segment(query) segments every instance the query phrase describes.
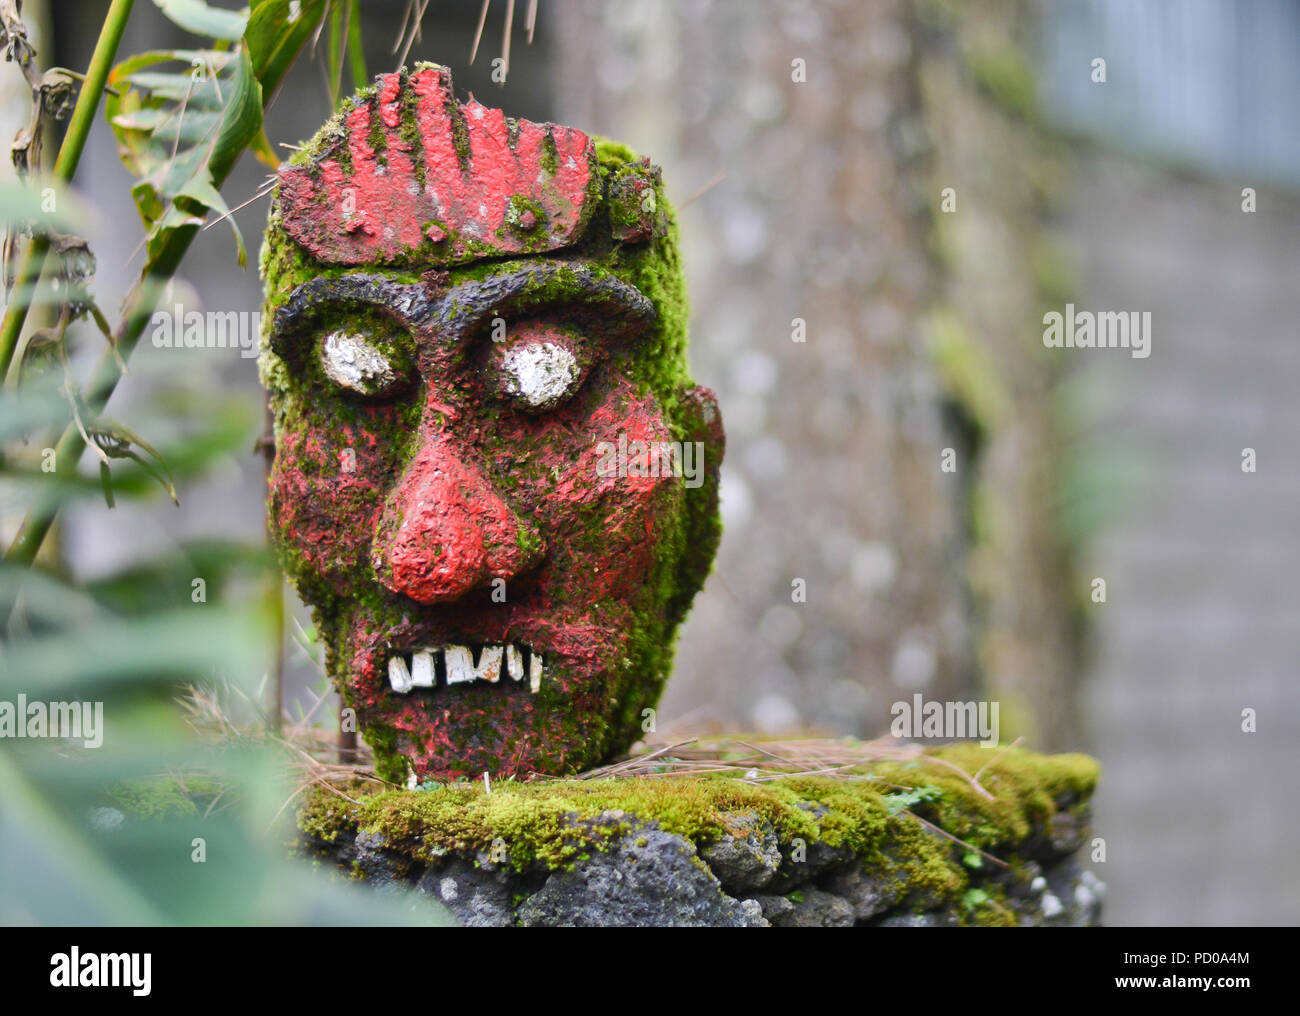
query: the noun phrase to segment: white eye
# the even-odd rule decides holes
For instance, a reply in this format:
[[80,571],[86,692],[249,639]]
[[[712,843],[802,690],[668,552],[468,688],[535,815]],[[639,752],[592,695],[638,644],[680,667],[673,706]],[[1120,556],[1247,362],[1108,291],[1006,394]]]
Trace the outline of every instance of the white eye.
[[506,352],[502,361],[505,374],[505,389],[507,394],[520,400],[526,409],[540,411],[554,407],[571,395],[581,379],[582,371],[573,352],[564,346],[553,342],[534,342],[518,346]]
[[382,394],[395,387],[399,379],[390,361],[361,335],[337,330],[327,336],[323,343],[321,356],[323,369],[328,377],[338,385],[364,395]]

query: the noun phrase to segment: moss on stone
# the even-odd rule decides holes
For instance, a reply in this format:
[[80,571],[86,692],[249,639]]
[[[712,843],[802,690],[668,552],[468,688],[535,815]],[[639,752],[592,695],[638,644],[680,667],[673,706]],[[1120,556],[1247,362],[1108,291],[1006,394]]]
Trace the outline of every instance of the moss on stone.
[[[973,744],[960,744],[943,749],[940,756],[966,773],[975,775],[988,763],[978,780],[991,797],[978,793],[960,773],[930,764],[924,766],[925,784],[939,787],[940,796],[912,807],[915,812],[951,834],[992,852],[1027,841],[1035,829],[1042,828],[1065,802],[1070,803],[1089,799],[1101,772],[1095,760],[1083,754],[1044,755],[1021,750],[986,749]],[[906,786],[917,784],[921,762],[879,764],[874,771],[881,779]]]
[[[423,864],[452,853],[472,856],[504,848],[508,866],[518,872],[563,869],[647,825],[682,836],[701,848],[725,836],[745,837],[758,824],[774,831],[783,857],[782,872],[798,879],[795,847],[822,844],[859,863],[870,874],[894,883],[903,904],[919,910],[951,905],[969,924],[1015,923],[995,884],[985,882],[971,893],[971,873],[963,862],[970,849],[928,828],[918,817],[972,846],[1016,865],[1020,850],[1038,841],[1057,811],[1085,806],[1100,774],[1096,762],[1084,755],[1047,755],[962,744],[931,751],[911,761],[873,763],[858,779],[798,775],[756,785],[733,776],[677,776],[495,783],[489,794],[479,782],[438,784],[414,791],[358,783],[346,789],[351,801],[318,787],[309,791],[297,820],[306,839],[330,845],[344,832],[378,833],[388,848]],[[923,786],[938,788],[938,793],[908,812],[893,806],[888,795]],[[963,774],[978,775],[987,797]]]
[[222,790],[215,781],[206,778],[186,777],[183,781],[166,775],[152,779],[128,780],[114,785],[106,794],[108,803],[122,811],[127,817],[149,821],[196,818],[201,815],[200,806],[206,807]]
[[638,161],[639,157],[635,151],[625,144],[614,140],[602,137],[594,137],[598,166],[607,169],[618,168]]
[[965,892],[961,898],[965,922],[972,925],[984,927],[1016,927],[1019,923],[1016,912],[1009,904],[1004,890],[997,886],[990,885]]

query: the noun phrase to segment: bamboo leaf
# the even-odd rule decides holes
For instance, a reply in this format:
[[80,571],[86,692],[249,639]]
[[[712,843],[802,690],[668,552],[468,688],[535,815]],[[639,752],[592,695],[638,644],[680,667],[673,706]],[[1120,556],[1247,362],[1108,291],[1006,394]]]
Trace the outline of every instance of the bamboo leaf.
[[267,97],[273,93],[295,61],[304,44],[311,38],[326,13],[327,0],[304,0],[296,5],[289,0],[264,0],[254,4],[244,36],[253,61],[254,73]]
[[[178,61],[193,65],[200,63],[215,53],[211,50],[183,49],[154,50],[144,51],[127,58],[114,67],[109,78],[109,83],[115,86],[119,84],[127,77],[144,68],[168,61]],[[223,57],[227,54],[217,54]]]
[[219,213],[231,226],[237,246],[237,258],[241,267],[246,266],[247,254],[242,234],[224,199],[212,184],[210,178],[205,176],[196,176],[191,178],[177,195],[191,198],[201,203],[211,210]]
[[[109,458],[130,458],[138,463],[164,486],[174,503],[178,502],[173,480],[161,455],[155,448],[128,427],[120,423],[101,417],[89,425],[89,432],[95,443]],[[136,452],[135,447],[144,452],[145,457]]]
[[261,130],[263,109],[263,90],[254,70],[248,46],[241,43],[233,79],[234,93],[227,101],[225,114],[210,161],[210,170],[216,179],[223,179],[240,153]]
[[112,489],[111,472],[108,464],[104,462],[100,462],[99,469],[101,484],[107,506],[110,510],[115,507],[115,503]]
[[235,41],[242,37],[249,18],[248,12],[236,12],[212,7],[200,0],[154,0],[155,4],[169,20],[180,27],[195,34],[220,40]]
[[[129,59],[115,68],[112,78],[124,91],[105,111],[119,141],[119,154],[138,179],[131,192],[147,229],[147,247],[152,257],[159,253],[176,230],[199,227],[208,211],[229,212],[214,182],[223,179],[241,152],[262,132],[262,94],[246,44],[230,52],[194,50],[162,50]],[[248,263],[243,239],[232,219],[239,264]],[[157,70],[162,65],[187,64],[186,70]]]
[[38,224],[43,228],[67,232],[84,225],[94,213],[70,192],[53,180],[31,177],[26,181],[11,180],[0,184],[0,218],[8,225],[16,227],[26,223]]
[[329,103],[331,108],[337,108],[342,79],[342,69],[347,43],[346,13],[342,3],[337,2],[330,5],[328,41],[326,56],[326,77],[328,84]]
[[348,25],[348,44],[350,48],[349,62],[354,90],[359,90],[368,83],[368,79],[361,32],[360,0],[349,0]]
[[0,753],[0,859],[6,870],[15,870],[12,865],[23,864],[22,887],[11,886],[5,894],[21,901],[31,901],[47,924],[157,924],[162,916],[107,863],[105,857],[66,819],[46,790],[32,785],[21,768],[4,753]]
[[[113,618],[86,624],[73,639],[59,632],[14,643],[5,654],[5,673],[0,678],[0,689],[8,698],[38,682],[44,696],[67,699],[81,692],[91,699],[114,691],[168,684],[182,677],[229,669],[252,674],[259,666],[264,626],[246,609],[206,603],[200,611],[187,601],[182,606],[129,619]],[[214,639],[212,633],[224,630],[226,636],[247,640],[240,644],[227,644],[225,637]]]

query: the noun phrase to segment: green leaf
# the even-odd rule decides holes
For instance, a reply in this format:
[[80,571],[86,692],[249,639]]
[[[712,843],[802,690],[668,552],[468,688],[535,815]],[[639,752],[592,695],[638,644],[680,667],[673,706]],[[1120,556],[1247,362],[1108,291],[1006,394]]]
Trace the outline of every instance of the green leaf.
[[115,503],[112,489],[111,476],[111,472],[107,463],[100,461],[99,468],[102,489],[107,507],[111,510],[115,507]]
[[25,436],[36,430],[47,430],[57,426],[61,428],[68,419],[68,401],[51,391],[39,390],[30,385],[23,388],[5,392],[4,398],[0,400],[0,441],[6,441]]
[[[5,673],[0,679],[0,688],[9,697],[36,684],[49,699],[70,699],[77,693],[93,693],[92,700],[116,689],[169,684],[184,675],[196,675],[233,666],[247,674],[260,666],[266,634],[247,610],[220,605],[184,603],[175,609],[129,620],[113,618],[82,627],[76,640],[59,633],[14,643],[6,653]],[[227,643],[227,637],[240,640],[241,645]]]
[[238,596],[250,576],[261,575],[273,564],[273,555],[266,547],[222,540],[206,540],[185,543],[178,548],[170,548],[152,557],[134,562],[107,576],[88,582],[86,588],[98,602],[120,614],[136,615],[173,608],[178,603],[189,604],[192,578],[200,575],[206,580],[208,602],[224,602],[233,596]]
[[150,259],[156,259],[167,244],[171,236],[183,229],[188,228],[197,230],[205,223],[203,216],[184,212],[172,205],[157,222],[148,235],[147,248]]
[[154,0],[155,4],[169,20],[180,27],[197,35],[228,41],[236,41],[242,37],[249,18],[248,12],[235,12],[212,7],[200,0]]
[[60,810],[59,803],[42,787],[34,786],[21,767],[4,752],[0,752],[0,860],[7,870],[26,857],[23,878],[6,889],[6,894],[20,909],[27,900],[42,908],[41,919],[54,924],[89,923],[121,925],[160,923],[161,916],[142,895],[134,892],[86,837]]
[[[191,167],[202,158],[202,153],[194,154],[194,147],[214,139],[226,112],[222,99],[231,89],[220,90],[211,76],[224,73],[231,78],[236,68],[226,69],[232,54],[211,54],[215,59],[209,61],[198,51],[160,51],[149,54],[148,64],[135,57],[115,69],[110,78],[121,94],[106,101],[105,112],[119,142],[119,154],[128,170],[137,178],[150,180],[158,194],[169,198],[175,194],[165,186],[165,178],[174,178],[178,168]],[[193,144],[179,147],[177,137],[195,132],[185,124],[192,117],[204,118],[206,129]],[[170,72],[144,71],[140,67],[185,62],[187,70]],[[202,67],[208,79],[196,81],[192,74],[195,66]],[[141,208],[147,226],[160,212],[149,215]],[[187,177],[187,173],[176,180],[178,185]]]
[[[192,50],[161,50],[133,57],[116,67],[109,79],[119,86],[121,95],[106,103],[106,114],[119,140],[119,155],[137,180],[131,191],[147,231],[147,247],[151,258],[156,257],[178,230],[198,228],[210,210],[226,215],[229,208],[216,189],[242,151],[262,133],[262,92],[244,43],[231,52]],[[239,263],[246,266],[247,254],[243,239],[232,220]],[[159,70],[163,65],[186,64],[185,70]]]
[[[109,79],[109,84],[117,84],[130,75],[144,68],[169,61],[177,61],[193,65],[201,63],[215,56],[225,58],[229,54],[203,49],[183,49],[177,49],[144,51],[128,58],[114,67]],[[115,99],[110,92],[109,99]]]
[[345,21],[345,11],[342,3],[335,3],[330,5],[328,41],[326,56],[326,78],[328,85],[329,106],[334,109],[338,104],[341,85],[343,61],[347,44],[347,31]]
[[884,800],[890,814],[896,814],[908,808],[937,799],[941,796],[941,789],[932,785],[926,785],[908,790],[889,793],[884,795]]
[[223,180],[237,157],[262,128],[263,89],[255,74],[248,46],[241,43],[238,52],[238,59],[232,82],[234,93],[227,97],[224,116],[210,159],[210,169],[214,179]]
[[190,179],[177,196],[190,197],[222,215],[232,228],[237,246],[237,259],[241,267],[246,266],[247,256],[242,234],[224,199],[212,184],[210,178],[197,176]]
[[125,76],[124,81],[133,87],[149,91],[151,99],[172,101],[201,108],[219,108],[221,104],[220,88],[217,77],[225,68],[225,61],[214,59],[224,55],[211,50],[213,59],[210,63],[193,67],[188,71],[163,72],[157,71],[141,71]]
[[[61,232],[72,232],[79,228],[84,229],[87,221],[93,214],[87,207],[76,199],[64,186],[53,181],[33,176],[24,182],[12,180],[0,184],[0,216],[6,225],[19,226],[30,223]],[[52,202],[48,192],[53,192]]]
[[[150,444],[128,427],[115,421],[100,417],[90,425],[89,432],[96,445],[110,458],[128,458],[134,460],[162,484],[174,503],[178,502],[173,480],[160,453]],[[141,455],[134,449],[138,447],[145,454]],[[111,493],[107,492],[112,508]],[[105,474],[101,468],[101,478]]]
[[[140,421],[137,429],[166,434],[171,439],[157,449],[175,486],[202,477],[218,462],[245,452],[261,425],[261,419],[226,401],[197,399],[192,391],[155,390],[155,411]],[[99,476],[70,471],[65,461],[58,464],[65,468],[57,472],[42,472],[40,455],[32,455],[26,460],[12,459],[2,465],[7,504],[21,504],[26,511],[43,511],[104,497]],[[27,392],[0,400],[0,433],[17,434],[63,426],[69,420],[67,399],[51,392],[37,401]],[[137,501],[155,497],[160,484],[158,472],[117,459],[111,464],[114,502]],[[203,425],[197,432],[189,427],[183,437],[176,436],[177,417],[185,412],[197,414]],[[185,399],[184,404],[157,413],[166,399]],[[169,361],[173,369],[182,370],[183,357]]]
[[348,25],[349,59],[353,88],[358,91],[368,83],[368,79],[361,30],[360,0],[349,0]]
[[295,61],[304,44],[312,37],[325,15],[328,0],[304,0],[298,5],[296,18],[290,0],[263,0],[254,5],[244,36],[253,61],[254,73],[267,97],[273,93]]
[[0,562],[0,608],[7,614],[12,611],[20,596],[26,616],[46,627],[66,626],[74,630],[86,624],[107,618],[110,614],[96,599],[85,591],[68,585],[58,578],[39,571]]
[[[105,113],[117,137],[120,157],[136,180],[132,192],[147,231],[147,248],[151,259],[159,257],[179,231],[196,229],[210,210],[225,215],[229,209],[217,190],[243,149],[252,147],[259,159],[274,167],[279,160],[261,128],[264,102],[270,97],[322,20],[329,6],[327,0],[258,0],[247,15],[215,10],[199,0],[154,0],[170,18],[187,29],[225,41],[243,38],[236,50],[192,49],[156,50],[130,57],[114,68],[109,81],[118,91],[105,102]],[[247,264],[246,246],[232,218],[239,263]],[[179,63],[184,69],[166,68]]]

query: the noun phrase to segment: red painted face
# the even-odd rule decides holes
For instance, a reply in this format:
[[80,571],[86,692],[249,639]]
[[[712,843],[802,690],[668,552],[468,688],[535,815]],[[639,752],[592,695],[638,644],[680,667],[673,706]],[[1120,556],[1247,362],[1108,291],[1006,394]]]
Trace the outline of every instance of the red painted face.
[[686,380],[681,276],[657,168],[571,128],[510,119],[473,101],[457,103],[447,69],[428,65],[381,77],[375,89],[355,95],[281,173],[263,260],[274,323],[266,366],[276,413],[277,455],[271,485],[272,519],[288,572],[316,614],[331,673],[375,753],[379,772],[390,779],[570,772],[601,761],[635,741],[671,667],[673,635],[711,563],[718,539],[717,484],[723,436],[712,394]]
[[[540,279],[540,298],[522,283],[510,314],[463,327],[432,311],[399,327],[392,318],[318,326],[317,316],[289,328],[294,370],[314,383],[284,416],[272,478],[272,515],[309,599],[329,604],[324,633],[333,653],[332,666],[362,723],[389,735],[420,778],[562,770],[600,758],[617,718],[653,706],[668,657],[669,605],[682,553],[691,478],[706,451],[682,446],[656,398],[629,377],[643,329],[654,320],[633,289],[591,273],[572,276],[591,291],[557,304],[546,297],[549,268],[534,261],[522,272],[505,269],[496,277]],[[623,325],[609,328],[617,314],[596,314],[584,298],[622,300]],[[438,307],[463,306],[482,283],[449,292]],[[712,397],[693,389],[686,404],[707,410]],[[393,283],[385,296],[398,306],[410,289]]]

